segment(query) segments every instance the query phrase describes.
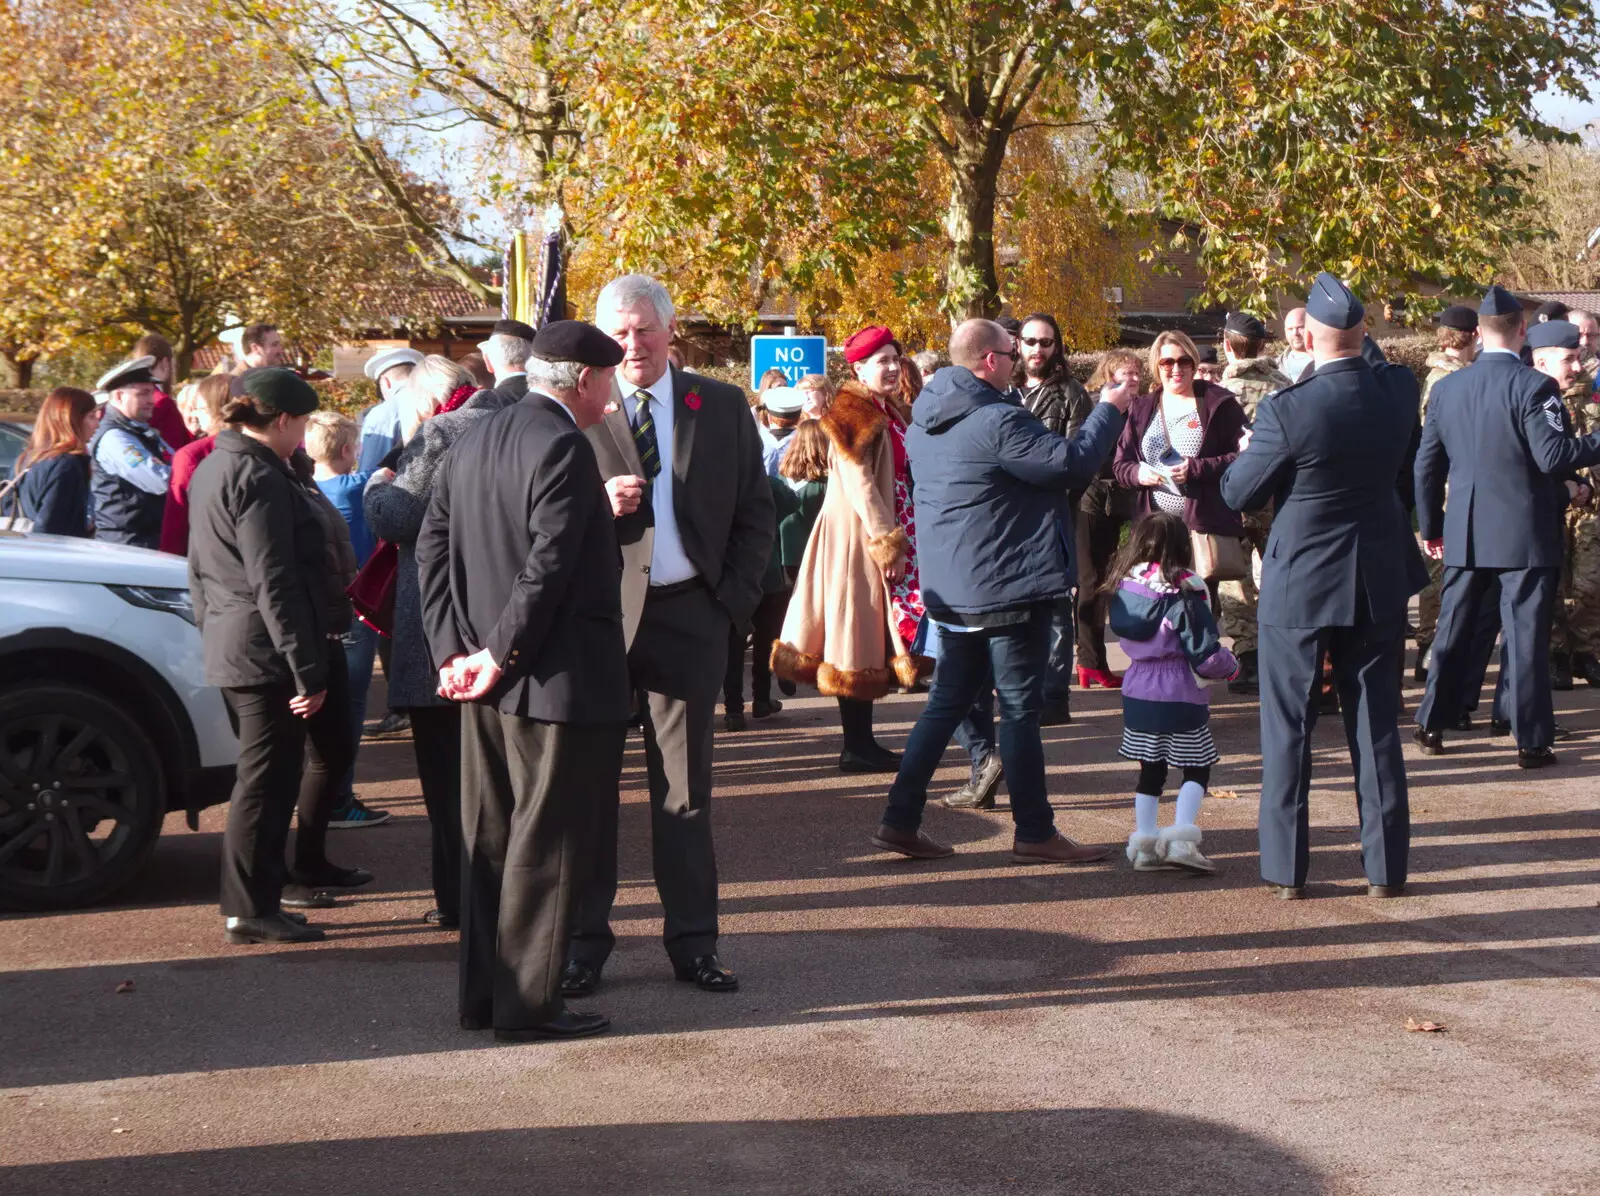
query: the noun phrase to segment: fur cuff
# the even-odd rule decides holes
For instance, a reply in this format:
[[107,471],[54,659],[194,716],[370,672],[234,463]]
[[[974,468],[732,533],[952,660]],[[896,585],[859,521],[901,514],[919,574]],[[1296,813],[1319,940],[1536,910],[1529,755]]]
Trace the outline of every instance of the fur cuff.
[[816,686],[820,693],[829,696],[842,697],[865,701],[875,701],[885,696],[896,684],[895,672],[889,668],[853,670],[840,669],[823,661],[816,671]]
[[1131,863],[1141,854],[1154,855],[1157,849],[1158,836],[1141,834],[1135,830],[1129,837],[1126,852],[1127,857]]
[[896,527],[891,533],[869,539],[867,543],[868,555],[880,569],[888,570],[910,553],[910,540],[904,529]]
[[1202,843],[1202,835],[1200,829],[1194,825],[1174,825],[1160,829],[1157,837],[1163,842],[1182,841],[1197,844]]
[[915,689],[919,683],[925,682],[931,677],[936,663],[933,658],[917,655],[906,654],[894,658],[891,662],[891,666],[902,690],[909,692]]
[[772,672],[782,679],[816,686],[819,668],[822,663],[820,657],[803,653],[792,645],[781,641],[775,641],[771,650],[770,663]]

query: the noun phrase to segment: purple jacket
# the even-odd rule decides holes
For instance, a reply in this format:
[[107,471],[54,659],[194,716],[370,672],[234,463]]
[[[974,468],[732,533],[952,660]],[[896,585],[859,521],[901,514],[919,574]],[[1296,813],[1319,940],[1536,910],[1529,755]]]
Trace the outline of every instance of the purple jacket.
[[[1242,518],[1223,501],[1220,490],[1220,477],[1239,454],[1238,441],[1249,420],[1234,394],[1219,385],[1195,381],[1196,406],[1203,434],[1199,453],[1192,460],[1189,480],[1183,488],[1186,496],[1184,522],[1192,531],[1237,537],[1243,534]],[[1147,514],[1151,508],[1151,490],[1138,484],[1142,439],[1157,411],[1160,390],[1135,398],[1115,451],[1113,471],[1119,485],[1135,492],[1138,500],[1137,514]]]
[[1208,722],[1209,693],[1195,679],[1222,680],[1236,676],[1239,662],[1222,643],[1207,599],[1205,583],[1193,573],[1185,573],[1178,588],[1167,583],[1154,563],[1137,566],[1119,584],[1111,604],[1109,622],[1131,662],[1121,681],[1125,724],[1130,729],[1158,734],[1197,730]]

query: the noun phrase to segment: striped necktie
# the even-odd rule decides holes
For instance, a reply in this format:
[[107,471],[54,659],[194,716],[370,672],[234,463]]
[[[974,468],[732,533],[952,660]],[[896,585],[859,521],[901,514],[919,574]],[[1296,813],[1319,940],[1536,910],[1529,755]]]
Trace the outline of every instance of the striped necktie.
[[648,391],[640,390],[635,395],[636,410],[632,423],[634,440],[638,451],[644,476],[648,482],[652,480],[660,473],[660,458],[656,433],[649,406],[651,397]]

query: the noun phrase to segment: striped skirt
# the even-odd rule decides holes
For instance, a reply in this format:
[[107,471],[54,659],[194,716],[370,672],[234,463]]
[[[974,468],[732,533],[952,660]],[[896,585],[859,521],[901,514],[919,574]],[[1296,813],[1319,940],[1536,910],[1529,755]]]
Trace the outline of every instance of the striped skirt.
[[1196,767],[1209,766],[1218,762],[1220,757],[1207,724],[1197,729],[1179,732],[1161,733],[1140,731],[1124,728],[1119,754],[1128,759],[1144,762],[1164,761],[1176,767]]

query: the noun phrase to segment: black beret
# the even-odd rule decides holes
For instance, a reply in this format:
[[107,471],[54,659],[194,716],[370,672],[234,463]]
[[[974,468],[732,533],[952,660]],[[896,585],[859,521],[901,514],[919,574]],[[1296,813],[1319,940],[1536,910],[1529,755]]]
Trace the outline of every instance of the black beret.
[[1524,310],[1521,302],[1508,290],[1496,284],[1491,286],[1484,295],[1478,310],[1479,317],[1503,316],[1520,313]]
[[1468,332],[1477,331],[1479,320],[1477,312],[1467,305],[1457,304],[1446,308],[1437,315],[1436,319],[1440,326]]
[[1530,349],[1557,348],[1576,350],[1580,347],[1580,334],[1576,325],[1565,320],[1551,319],[1533,326],[1528,332],[1527,343]]
[[1226,331],[1254,340],[1265,340],[1269,338],[1268,330],[1258,318],[1246,312],[1230,312],[1226,318],[1224,326]]
[[613,367],[621,363],[624,355],[623,350],[614,339],[590,323],[574,320],[561,320],[548,323],[532,337],[532,355],[542,360],[561,362],[573,362],[592,367]]
[[1346,330],[1354,328],[1365,318],[1364,304],[1338,279],[1325,271],[1317,275],[1306,303],[1307,316],[1331,328]]
[[503,319],[496,322],[490,332],[495,335],[503,335],[531,341],[536,337],[536,330],[527,324],[517,320]]
[[292,370],[274,367],[260,367],[233,377],[230,382],[230,395],[234,397],[249,397],[257,410],[266,415],[286,414],[292,416],[306,415],[314,411],[320,406],[317,393],[308,383]]
[[1199,364],[1217,364],[1219,360],[1217,349],[1214,345],[1207,345],[1199,349]]
[[1540,322],[1552,320],[1566,321],[1570,314],[1570,308],[1565,303],[1553,300],[1540,304],[1534,313],[1534,319]]

